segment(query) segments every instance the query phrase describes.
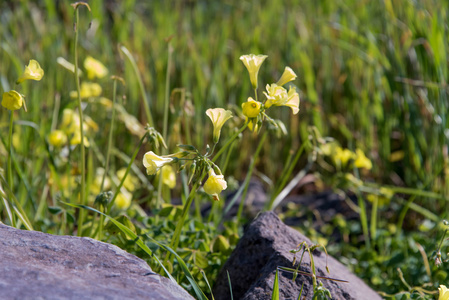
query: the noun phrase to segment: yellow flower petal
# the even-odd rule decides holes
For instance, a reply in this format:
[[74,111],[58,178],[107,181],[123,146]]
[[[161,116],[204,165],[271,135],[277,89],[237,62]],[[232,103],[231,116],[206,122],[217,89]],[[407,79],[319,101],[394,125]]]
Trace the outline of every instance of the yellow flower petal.
[[203,187],[204,190],[207,194],[212,195],[215,200],[219,200],[218,195],[221,191],[226,189],[227,188],[227,184],[225,180],[223,175],[216,175],[212,168],[209,172],[209,176]]
[[449,289],[444,285],[440,285],[439,290],[438,288],[439,292],[439,296],[438,300],[449,300]]
[[253,98],[249,97],[247,101],[248,102],[243,103],[242,106],[242,110],[244,115],[249,118],[254,118],[258,116],[260,112],[261,104],[260,102],[254,100]]
[[288,98],[288,94],[286,89],[281,86],[279,86],[276,84],[270,84],[272,85],[267,84],[266,88],[267,92],[264,92],[265,96],[266,96],[267,100],[264,107],[268,108],[274,105],[275,106],[280,106],[287,102]]
[[153,151],[148,151],[150,152],[145,153],[143,160],[144,165],[147,170],[147,174],[150,175],[154,175],[159,169],[165,165],[170,164],[173,160],[173,158],[161,156],[156,155]]
[[254,89],[256,89],[258,85],[257,81],[258,75],[259,70],[261,65],[268,56],[264,55],[258,55],[250,54],[248,55],[241,55],[240,59],[248,70],[250,76],[250,80],[252,85]]
[[371,160],[366,157],[364,153],[361,149],[357,148],[356,151],[356,156],[354,164],[356,168],[363,168],[369,170],[372,168],[372,164]]
[[161,167],[162,176],[162,180],[163,184],[167,185],[170,189],[173,189],[176,185],[176,174],[172,166],[168,165]]
[[276,84],[279,86],[281,86],[287,83],[296,79],[297,77],[297,76],[294,72],[290,67],[286,67],[281,77]]
[[19,78],[16,83],[19,84],[24,81],[27,80],[33,80],[40,81],[45,73],[36,60],[30,60],[29,65],[25,67],[25,69],[23,73]]
[[222,108],[215,108],[213,109],[209,109],[206,111],[206,115],[210,118],[213,124],[214,128],[213,135],[213,139],[215,144],[218,143],[220,137],[221,129],[226,121],[232,118],[232,112],[228,110],[226,110]]
[[99,61],[89,56],[85,59],[84,64],[84,68],[86,69],[88,78],[91,80],[95,78],[101,78],[105,77],[108,73],[108,69]]
[[48,143],[55,147],[59,147],[64,146],[67,142],[67,137],[65,133],[61,130],[53,130],[48,136]]
[[16,91],[15,90],[11,90],[11,91],[3,93],[2,100],[2,106],[12,111],[17,110],[21,108],[23,104],[23,96]]
[[123,190],[117,195],[114,204],[118,209],[123,210],[127,209],[131,204],[132,196],[131,194]]

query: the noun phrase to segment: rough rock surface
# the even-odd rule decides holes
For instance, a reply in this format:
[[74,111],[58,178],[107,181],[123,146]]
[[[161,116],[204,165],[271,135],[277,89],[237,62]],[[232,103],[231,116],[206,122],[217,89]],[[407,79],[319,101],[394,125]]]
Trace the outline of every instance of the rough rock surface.
[[175,283],[164,277],[158,275],[153,272],[146,262],[128,253],[113,245],[97,241],[89,238],[68,236],[56,236],[39,232],[20,230],[0,224],[0,299],[7,299],[171,299],[194,299],[188,293]]
[[[307,245],[312,245],[310,240],[297,231],[287,226],[271,211],[260,215],[249,225],[242,238],[219,274],[214,290],[215,300],[230,299],[229,287],[226,270],[228,271],[231,280],[234,299],[271,299],[272,290],[276,267],[280,266],[295,268],[292,264],[294,255],[290,250],[295,249],[299,243],[306,241]],[[313,253],[317,275],[347,280],[348,284],[322,279],[318,279],[330,291],[333,299],[375,300],[382,298],[364,283],[361,279],[354,275],[344,266],[332,257],[328,256],[328,266],[331,273],[326,272],[326,254],[316,249]],[[296,299],[304,282],[304,288],[302,296],[305,299],[311,299],[313,294],[312,278],[305,275],[299,275],[295,281],[291,281],[292,275],[286,272],[280,271],[279,276],[280,299]],[[300,267],[300,271],[311,272],[309,254],[305,254]],[[300,260],[301,253],[297,253],[297,260]]]

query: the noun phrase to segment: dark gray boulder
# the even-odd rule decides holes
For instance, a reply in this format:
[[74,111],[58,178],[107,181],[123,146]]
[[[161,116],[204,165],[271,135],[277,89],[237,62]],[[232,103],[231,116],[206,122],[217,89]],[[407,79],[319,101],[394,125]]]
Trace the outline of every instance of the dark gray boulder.
[[90,238],[67,236],[58,236],[32,231],[19,230],[0,223],[0,299],[168,299],[195,299],[178,285],[170,280],[153,272],[146,262],[128,253],[113,245],[101,242]]
[[[292,264],[294,255],[290,250],[295,249],[299,243],[305,241],[309,246],[313,243],[299,232],[287,226],[272,212],[266,212],[258,216],[247,228],[244,235],[219,274],[214,290],[215,300],[230,299],[227,270],[230,274],[234,299],[271,299],[276,267],[280,266],[295,268]],[[349,282],[344,283],[321,279],[318,280],[331,292],[332,299],[376,300],[382,298],[364,283],[361,279],[354,275],[344,266],[332,257],[328,256],[329,275],[326,270],[326,254],[316,249],[313,254],[316,270],[316,275],[342,279]],[[313,294],[312,278],[305,275],[299,275],[295,281],[291,281],[292,275],[286,272],[279,271],[279,281],[280,295],[281,299],[296,299],[304,282],[303,298],[310,299]],[[311,273],[309,255],[305,254],[299,270]],[[300,252],[295,256],[300,259]]]

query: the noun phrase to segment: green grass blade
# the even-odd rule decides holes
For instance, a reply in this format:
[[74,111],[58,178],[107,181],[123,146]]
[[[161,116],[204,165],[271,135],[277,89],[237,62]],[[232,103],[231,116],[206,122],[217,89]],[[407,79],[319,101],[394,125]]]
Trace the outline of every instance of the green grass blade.
[[233,300],[232,286],[230,276],[228,270],[227,272],[227,276],[229,285],[231,300]]
[[271,299],[274,300],[279,300],[279,282],[278,269],[276,269],[276,273],[273,286],[273,290]]

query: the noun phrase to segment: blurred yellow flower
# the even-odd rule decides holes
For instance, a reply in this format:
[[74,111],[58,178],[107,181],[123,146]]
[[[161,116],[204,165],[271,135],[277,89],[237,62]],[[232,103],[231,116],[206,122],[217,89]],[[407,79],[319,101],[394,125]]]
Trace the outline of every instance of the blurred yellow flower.
[[[137,185],[138,181],[136,177],[130,173],[128,173],[123,185],[127,190],[131,192],[135,191]],[[122,180],[126,172],[126,168],[122,168],[116,172],[117,176],[120,181]]]
[[356,157],[354,163],[355,167],[359,168],[363,168],[369,170],[372,168],[372,164],[371,160],[366,157],[364,153],[361,149],[357,148],[356,151]]
[[34,80],[39,81],[43,78],[44,73],[43,69],[40,67],[39,63],[35,60],[29,60],[29,65],[25,67],[25,69],[23,73],[19,78],[16,83],[19,84],[24,81],[27,80]]
[[173,160],[173,158],[161,156],[156,155],[153,151],[150,151],[144,154],[143,163],[146,169],[147,169],[147,173],[148,175],[152,175],[156,174],[159,169],[165,165],[170,164]]
[[260,102],[256,101],[251,97],[249,97],[247,101],[248,102],[242,103],[242,110],[244,115],[249,118],[254,118],[258,116],[260,112],[261,104]]
[[167,185],[170,189],[173,189],[176,185],[176,174],[172,166],[168,165],[161,167],[162,176],[162,180],[163,184]]
[[287,83],[296,79],[297,77],[297,76],[294,72],[290,67],[286,67],[281,77],[276,84],[279,86],[281,86]]
[[17,110],[21,108],[23,104],[23,96],[16,91],[15,90],[11,90],[11,91],[3,93],[2,100],[1,105],[2,103],[2,106],[12,111]]
[[327,143],[320,145],[320,149],[323,155],[327,156],[331,156],[335,151],[335,149],[339,146],[334,142],[327,142]]
[[[76,131],[72,133],[74,134],[73,135],[70,141],[70,145],[76,145],[81,144],[81,135],[80,131]],[[86,136],[84,136],[84,146],[89,148],[90,144]]]
[[215,144],[218,143],[220,136],[221,129],[225,122],[231,118],[232,118],[232,112],[228,110],[226,110],[222,108],[216,108],[212,109],[208,109],[205,114],[210,118],[212,122],[214,127],[213,134],[213,140]]
[[131,205],[132,195],[129,193],[123,190],[117,195],[117,196],[114,203],[117,208],[121,210],[125,210]]
[[266,87],[267,92],[264,92],[265,95],[267,99],[265,106],[267,108],[271,107],[272,105],[279,106],[283,105],[287,102],[288,98],[288,93],[286,89],[281,86],[279,86],[276,84],[270,84],[272,85],[267,84]]
[[85,59],[84,64],[84,68],[86,69],[88,78],[91,80],[95,78],[95,77],[100,78],[101,78],[105,77],[108,73],[108,69],[99,61],[95,59],[90,56],[89,56]]
[[227,184],[225,180],[223,175],[216,175],[213,169],[209,169],[209,176],[203,187],[204,191],[208,194],[212,196],[214,200],[219,200],[218,194],[223,190],[227,189]]
[[353,159],[355,154],[351,151],[348,149],[343,149],[340,147],[336,147],[334,155],[334,157],[333,157],[336,163],[340,163],[342,165],[340,166],[345,166],[348,162],[349,160]]
[[[80,91],[81,99],[83,99],[91,97],[97,97],[101,95],[102,91],[102,89],[100,85],[96,83],[86,82],[82,82],[84,83],[81,83]],[[76,91],[71,91],[70,93],[70,97],[73,98],[77,98],[78,96],[78,92]]]
[[55,147],[59,147],[64,146],[67,142],[67,137],[65,133],[61,130],[53,130],[48,136],[48,140],[49,144]]
[[438,300],[449,300],[449,289],[444,285],[440,285],[439,289],[438,287],[439,292],[439,296]]
[[261,65],[268,56],[264,55],[258,55],[250,54],[248,55],[241,55],[240,59],[248,70],[250,76],[250,80],[252,85],[254,89],[256,89],[258,85],[257,79],[258,77],[258,73]]

